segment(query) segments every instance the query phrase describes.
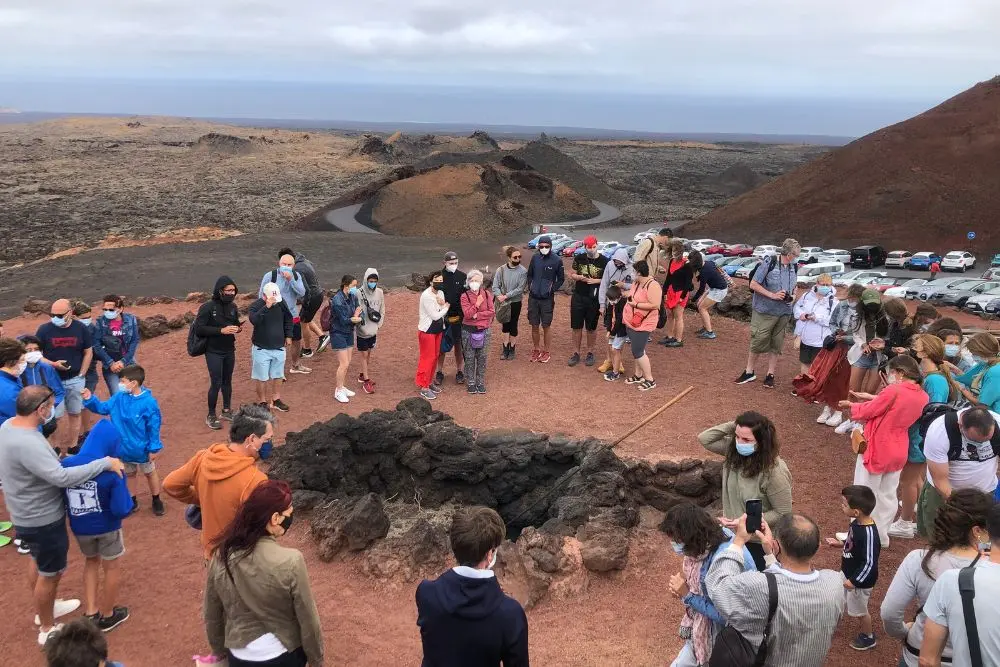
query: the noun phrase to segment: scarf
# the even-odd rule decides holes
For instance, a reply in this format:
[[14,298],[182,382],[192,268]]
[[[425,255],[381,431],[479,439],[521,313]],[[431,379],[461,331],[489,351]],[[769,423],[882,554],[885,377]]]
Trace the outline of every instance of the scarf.
[[[680,626],[680,636],[691,641],[697,662],[701,665],[707,664],[711,652],[712,622],[709,618],[687,607]],[[701,568],[710,553],[700,558],[696,559],[685,556],[682,562],[682,571],[691,593],[695,595],[704,596],[704,592],[701,584]]]

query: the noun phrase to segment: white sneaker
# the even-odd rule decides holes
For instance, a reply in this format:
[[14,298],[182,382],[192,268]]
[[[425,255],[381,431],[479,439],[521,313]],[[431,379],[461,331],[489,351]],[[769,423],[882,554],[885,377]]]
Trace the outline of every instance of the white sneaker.
[[819,416],[815,421],[820,424],[825,424],[831,417],[833,413],[832,409],[827,404]]
[[[77,610],[81,605],[81,601],[78,599],[56,599],[54,604],[53,615],[54,618],[60,618],[69,614]],[[37,614],[34,618],[34,623],[36,626],[40,625],[40,619]]]
[[349,398],[343,389],[338,389],[334,395],[335,400],[341,403],[349,403]]
[[837,532],[839,533],[835,533],[835,538],[841,542],[845,542],[847,540],[848,534],[847,532]]
[[894,537],[906,539],[913,539],[916,534],[916,523],[899,519],[890,525],[887,532],[890,537]]
[[835,411],[831,415],[825,422],[826,425],[832,427],[836,427],[840,425],[844,420],[843,413],[840,411]]
[[356,392],[353,391],[345,387],[343,390],[347,396],[348,397],[352,397],[356,396]]
[[834,430],[838,434],[847,434],[851,432],[856,426],[855,422],[851,420],[845,420]]
[[38,637],[38,644],[40,647],[44,647],[49,639],[54,636],[63,629],[63,624],[57,624],[47,631],[39,630]]

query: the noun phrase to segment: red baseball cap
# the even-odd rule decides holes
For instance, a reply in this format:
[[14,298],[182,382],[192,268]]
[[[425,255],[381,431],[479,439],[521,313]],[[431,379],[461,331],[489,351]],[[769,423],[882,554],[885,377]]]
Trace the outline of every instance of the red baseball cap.
[[598,239],[592,235],[585,237],[583,243],[585,247],[592,247],[598,245]]

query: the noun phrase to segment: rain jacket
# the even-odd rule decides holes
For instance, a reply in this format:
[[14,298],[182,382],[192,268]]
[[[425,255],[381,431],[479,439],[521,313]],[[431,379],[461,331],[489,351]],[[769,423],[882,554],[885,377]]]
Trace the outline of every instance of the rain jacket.
[[28,364],[20,379],[22,386],[44,385],[50,388],[54,392],[55,400],[55,405],[58,406],[63,402],[65,395],[61,380],[56,369],[51,365],[40,362],[33,364]]
[[94,395],[84,402],[84,407],[97,414],[110,416],[112,423],[117,427],[122,439],[118,456],[122,461],[132,463],[145,463],[149,461],[149,454],[161,451],[163,447],[160,437],[161,414],[156,400],[148,389],[143,388],[138,396],[125,392],[118,392],[106,401],[101,401]]
[[[70,526],[75,535],[101,535],[119,530],[123,519],[133,509],[133,502],[124,477],[111,471],[107,471],[90,480],[65,490]],[[118,457],[121,440],[120,433],[109,420],[100,420],[92,428],[77,455],[67,457],[61,461],[64,468],[72,468],[109,457]]]
[[16,401],[18,394],[22,388],[20,378],[14,375],[0,371],[0,424],[16,415]]
[[565,278],[563,262],[561,258],[552,253],[546,256],[536,252],[532,257],[527,270],[527,279],[529,296],[533,299],[540,300],[546,300],[554,297],[554,295],[563,285]]
[[[604,311],[606,304],[606,292],[613,282],[618,282],[623,285],[622,290],[623,295],[627,295],[628,291],[628,287],[635,278],[634,270],[626,248],[619,248],[612,254],[612,260],[605,268],[599,290],[599,300],[600,308]],[[619,270],[614,263],[617,261],[624,263],[626,268]]]
[[[367,285],[369,278],[378,274],[377,269],[369,267],[364,274],[364,279],[359,287],[359,299],[365,315],[364,320],[357,328],[357,336],[363,338],[370,338],[375,337],[385,321],[385,304],[384,293],[380,286],[371,291]],[[374,311],[382,316],[379,322],[372,322],[369,313]]]
[[226,303],[222,301],[222,290],[229,285],[236,287],[235,282],[228,276],[223,275],[218,278],[213,291],[212,299],[201,306],[198,311],[194,325],[196,329],[196,334],[207,339],[207,345],[206,352],[224,355],[234,350],[236,336],[232,334],[222,334],[220,329],[230,326],[240,325],[239,309],[235,302]]
[[111,321],[103,316],[96,318],[92,331],[94,358],[100,360],[105,367],[116,361],[122,361],[126,366],[135,364],[135,357],[139,344],[140,337],[137,318],[134,314],[122,312],[122,335],[120,342],[113,334],[110,327]]

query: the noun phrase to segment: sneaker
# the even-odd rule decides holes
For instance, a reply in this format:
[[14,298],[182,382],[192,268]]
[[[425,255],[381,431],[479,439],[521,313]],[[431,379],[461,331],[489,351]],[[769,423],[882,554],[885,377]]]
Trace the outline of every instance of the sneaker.
[[312,372],[311,368],[299,364],[299,365],[292,366],[289,370],[289,373],[294,374],[308,374]]
[[612,363],[610,359],[606,359],[597,368],[598,372],[603,374],[608,372],[612,370]]
[[613,382],[618,380],[621,376],[621,374],[611,370],[608,370],[603,376],[605,381]]
[[363,374],[359,373],[358,379],[358,383],[360,384],[364,384],[367,379],[368,378],[365,378]]
[[222,426],[217,416],[213,414],[211,414],[206,417],[206,424],[210,429],[215,430],[221,430]]
[[344,387],[343,390],[346,395],[350,398],[352,398],[356,396],[356,392],[353,391]]
[[857,638],[850,643],[851,648],[858,651],[865,651],[873,649],[878,645],[874,636],[874,635],[859,634]]
[[797,390],[793,389],[792,391],[791,389],[790,395],[797,398],[798,396]]
[[372,394],[375,393],[375,383],[369,379],[364,382],[362,387],[364,392],[368,394]]
[[30,549],[23,544],[22,540],[16,538],[13,542],[17,549],[17,553],[21,555],[26,555],[30,554]]
[[593,367],[596,362],[593,352],[588,352],[588,353],[585,359],[585,366],[589,367]]
[[444,381],[444,376],[443,372],[439,371],[435,375],[433,384],[439,385],[443,385]]
[[550,362],[551,358],[550,353],[546,351],[542,351],[539,356],[538,361],[540,363],[546,363]]
[[300,354],[302,358],[310,358],[314,356],[314,351],[310,348],[303,348]]
[[715,331],[702,331],[696,334],[698,339],[713,340],[717,338]]
[[512,345],[509,346],[508,355],[508,360],[512,360],[515,358],[516,350],[516,346]]
[[39,630],[37,641],[40,647],[44,648],[50,638],[54,636],[63,629],[63,624],[55,624],[50,630],[46,631]]
[[655,388],[656,386],[655,381],[649,380],[644,380],[639,384],[638,389],[641,391],[647,391]]
[[[81,605],[81,601],[77,599],[56,599],[53,608],[53,618],[61,618],[77,610]],[[34,623],[37,626],[41,624],[39,616],[35,614]]]
[[317,353],[322,352],[328,345],[330,341],[330,336],[326,334],[322,334],[319,339],[319,343],[316,350]]
[[666,344],[665,342],[665,347],[672,348],[678,348],[683,347],[683,341],[675,339],[671,339]]
[[477,394],[486,394],[487,392],[485,387],[486,386],[481,384],[477,386],[476,391]]
[[129,609],[123,606],[119,607],[114,607],[112,615],[108,616],[103,616],[96,622],[99,629],[106,633],[111,631],[126,621],[129,617]]
[[279,398],[273,401],[273,408],[281,412],[285,412],[286,414],[290,410],[289,406],[285,403]]
[[704,333],[710,333],[703,327],[701,327],[694,333],[699,336]]
[[508,360],[509,358],[509,347],[507,344],[503,344],[502,349],[501,360]]
[[757,377],[754,372],[750,372],[744,371],[735,381],[736,384],[741,385],[749,383],[757,380]]
[[848,434],[855,428],[856,424],[854,421],[848,419],[844,421],[835,429],[835,433],[842,435]]
[[349,398],[346,393],[343,389],[337,389],[334,394],[334,398],[337,402],[344,403],[349,403]]
[[467,387],[467,393],[472,394],[476,394],[477,392],[477,387],[473,384],[469,384]]
[[[426,400],[434,400],[437,398],[437,394],[433,392],[430,388],[426,388],[419,391],[419,395]],[[346,398],[343,402],[347,402]]]
[[676,339],[672,337],[666,336],[659,341],[659,344],[666,346],[669,346],[671,342],[675,342],[677,340]]
[[530,362],[537,362],[541,354],[540,350],[536,349],[535,348],[532,352],[531,359],[530,357]]
[[916,534],[916,523],[900,519],[891,524],[888,529],[888,536],[893,537],[907,539],[913,539]]
[[574,352],[568,360],[567,365],[570,367],[574,367],[580,363],[581,359],[579,352]]
[[826,405],[823,410],[819,416],[816,420],[816,423],[820,424],[824,424],[833,416],[833,412],[829,405]]
[[159,516],[163,516],[165,513],[165,508],[162,500],[157,497],[153,497],[152,502],[152,508],[154,515]]
[[625,384],[629,385],[642,383],[644,379],[640,376],[634,375],[629,377],[625,379]]
[[464,371],[458,371],[455,378],[456,384],[461,385],[465,384],[465,376],[463,372]]
[[225,407],[220,414],[220,419],[231,422],[233,421],[233,415],[231,409]]
[[764,388],[773,389],[775,386],[775,379],[773,374],[767,374],[763,383]]
[[839,533],[835,533],[835,538],[841,542],[845,542],[848,536],[848,532],[837,532]]
[[826,426],[835,427],[840,426],[844,420],[843,413],[840,411],[834,411],[831,415],[825,422]]
[[437,395],[442,393],[443,391],[443,387],[437,384],[433,383],[429,386],[429,390]]

